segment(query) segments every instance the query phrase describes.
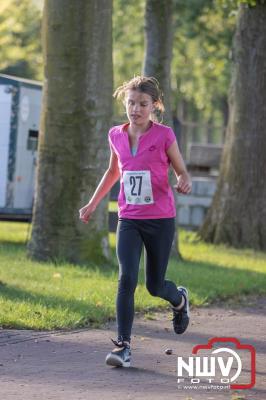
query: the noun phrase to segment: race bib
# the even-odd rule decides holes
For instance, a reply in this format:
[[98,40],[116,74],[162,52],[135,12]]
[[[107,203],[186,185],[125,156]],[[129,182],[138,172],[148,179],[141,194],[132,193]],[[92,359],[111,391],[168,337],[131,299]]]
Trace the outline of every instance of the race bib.
[[147,171],[124,171],[123,176],[123,180],[125,196],[127,205],[128,204],[141,205],[154,203],[152,190],[150,170]]

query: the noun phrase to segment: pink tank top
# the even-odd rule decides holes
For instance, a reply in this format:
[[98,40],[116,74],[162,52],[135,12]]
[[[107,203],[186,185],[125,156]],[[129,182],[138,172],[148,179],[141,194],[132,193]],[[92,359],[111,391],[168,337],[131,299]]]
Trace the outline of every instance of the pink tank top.
[[136,154],[132,155],[128,134],[126,129],[129,123],[112,127],[109,132],[108,138],[111,147],[118,157],[118,162],[120,173],[120,192],[118,198],[118,216],[123,218],[136,219],[149,219],[168,218],[175,217],[176,211],[173,192],[168,180],[168,172],[170,164],[166,151],[176,139],[173,130],[169,127],[158,123],[152,122],[151,127],[144,133],[140,136],[137,149]]

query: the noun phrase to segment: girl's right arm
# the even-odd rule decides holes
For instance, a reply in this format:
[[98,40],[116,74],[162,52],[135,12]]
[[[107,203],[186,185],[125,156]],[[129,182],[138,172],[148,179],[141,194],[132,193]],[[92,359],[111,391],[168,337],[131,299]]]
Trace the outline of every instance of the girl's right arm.
[[82,222],[87,223],[89,219],[97,207],[100,202],[110,190],[117,181],[120,175],[117,156],[111,147],[111,153],[110,157],[109,166],[102,178],[99,184],[89,202],[83,207],[79,211],[80,216],[79,217]]

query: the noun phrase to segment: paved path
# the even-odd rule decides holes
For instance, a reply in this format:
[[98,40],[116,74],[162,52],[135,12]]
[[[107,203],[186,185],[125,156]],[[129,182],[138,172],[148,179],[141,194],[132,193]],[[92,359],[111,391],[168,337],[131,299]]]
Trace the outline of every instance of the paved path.
[[[147,320],[139,315],[135,318],[132,348],[133,354],[132,367],[125,369],[109,367],[104,364],[105,355],[113,346],[109,338],[115,338],[115,323],[111,323],[102,329],[83,330],[67,332],[45,332],[10,330],[0,330],[0,398],[4,400],[49,400],[83,400],[87,399],[108,400],[118,399],[139,400],[199,400],[252,400],[257,399],[266,400],[266,342],[265,338],[266,324],[266,299],[262,298],[253,305],[243,308],[227,308],[215,307],[194,309],[191,313],[192,321],[189,329],[184,335],[178,336],[173,333],[169,320],[171,316],[168,310],[164,313],[155,313],[156,320]],[[206,344],[209,338],[218,336],[235,337],[243,342],[254,345],[257,353],[256,372],[256,387],[250,390],[226,391],[178,389],[176,378],[176,355],[188,357],[196,344]],[[165,348],[172,348],[172,355],[165,355]],[[249,374],[249,367],[244,371]]]

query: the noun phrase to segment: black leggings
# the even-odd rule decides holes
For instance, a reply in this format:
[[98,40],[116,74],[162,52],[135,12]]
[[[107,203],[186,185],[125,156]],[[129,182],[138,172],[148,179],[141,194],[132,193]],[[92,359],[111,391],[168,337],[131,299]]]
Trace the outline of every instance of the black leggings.
[[116,248],[119,265],[119,274],[117,300],[116,302],[117,314],[118,340],[130,341],[131,332],[134,315],[134,293],[137,285],[139,266],[143,243],[145,248],[144,256],[145,258],[145,267],[146,287],[151,295],[160,297],[168,301],[174,306],[178,306],[182,300],[182,295],[178,292],[175,284],[169,280],[165,280],[165,275],[175,230],[175,218],[149,219],[131,219],[119,218],[117,230],[117,246]]

